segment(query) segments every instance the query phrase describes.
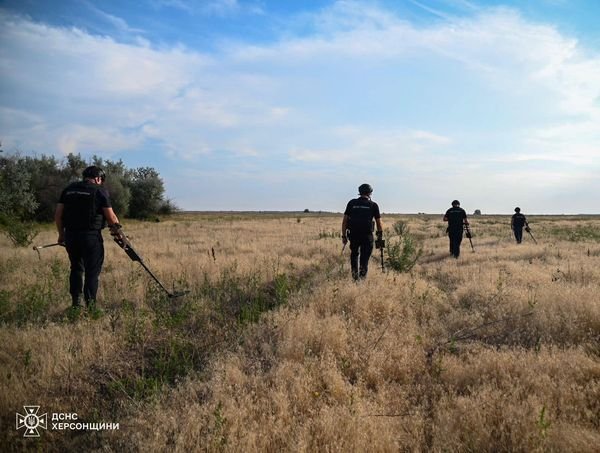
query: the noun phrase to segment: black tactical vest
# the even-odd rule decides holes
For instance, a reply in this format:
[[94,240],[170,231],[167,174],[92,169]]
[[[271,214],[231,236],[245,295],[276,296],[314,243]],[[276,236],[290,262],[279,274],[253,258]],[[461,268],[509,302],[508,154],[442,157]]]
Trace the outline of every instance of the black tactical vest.
[[101,230],[105,225],[105,220],[101,210],[97,205],[97,193],[100,188],[98,185],[89,183],[83,181],[74,183],[66,188],[62,199],[64,204],[63,225],[66,230],[76,231],[91,230]]
[[458,207],[452,207],[446,211],[446,216],[448,220],[448,225],[450,229],[457,229],[462,230],[464,221],[466,217],[465,212],[462,208]]
[[365,198],[361,197],[350,201],[349,206],[349,217],[348,227],[350,230],[351,234],[360,235],[371,233],[374,229],[374,224],[373,220],[374,216],[374,202]]
[[518,228],[522,228],[526,222],[526,218],[523,214],[519,213],[517,213],[512,216],[513,220],[513,226]]

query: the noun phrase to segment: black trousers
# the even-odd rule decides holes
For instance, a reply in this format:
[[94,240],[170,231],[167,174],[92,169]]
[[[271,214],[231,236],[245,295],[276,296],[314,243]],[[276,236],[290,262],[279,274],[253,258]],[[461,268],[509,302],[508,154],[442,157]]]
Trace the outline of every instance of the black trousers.
[[350,248],[351,252],[350,256],[352,276],[355,280],[366,277],[368,270],[369,259],[370,259],[373,249],[374,240],[372,232],[367,234],[355,235],[350,234]]
[[65,243],[71,266],[69,282],[73,305],[78,305],[82,291],[86,304],[93,303],[96,299],[99,283],[99,279],[104,259],[104,250],[102,234],[99,230],[93,230],[89,231],[67,231],[65,235]]
[[523,227],[514,227],[513,232],[514,230],[514,235],[517,243],[521,243],[522,241],[523,231]]
[[461,225],[460,229],[456,228],[450,228],[448,232],[449,237],[450,249],[450,253],[456,258],[458,258],[460,254],[460,247],[463,237],[463,229]]

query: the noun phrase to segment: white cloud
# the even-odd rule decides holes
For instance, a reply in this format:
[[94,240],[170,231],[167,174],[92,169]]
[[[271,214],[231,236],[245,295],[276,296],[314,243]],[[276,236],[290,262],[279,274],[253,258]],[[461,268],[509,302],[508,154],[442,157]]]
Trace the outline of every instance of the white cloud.
[[155,8],[172,8],[181,10],[191,14],[197,14],[219,16],[227,16],[245,13],[252,14],[263,14],[264,10],[261,6],[260,2],[245,1],[241,2],[237,0],[204,0],[200,1],[186,0],[150,0]]
[[[281,165],[350,168],[353,161],[368,156],[367,166],[414,177],[413,186],[419,186],[418,178],[441,174],[439,189],[452,181],[446,174],[468,177],[474,186],[492,183],[502,187],[508,180],[499,166],[517,162],[567,162],[565,169],[532,170],[532,177],[561,186],[598,170],[600,151],[600,56],[583,52],[575,39],[563,36],[551,25],[530,23],[512,9],[482,10],[474,16],[423,27],[412,25],[386,10],[358,2],[339,1],[312,18],[312,34],[290,34],[269,44],[232,43],[209,55],[184,47],[154,47],[147,41],[124,45],[109,37],[93,36],[78,29],[52,27],[0,12],[0,75],[3,81],[0,102],[2,143],[40,151],[112,153],[138,149],[149,141],[158,142],[168,155],[194,162],[225,152],[263,162],[249,171],[268,173],[283,171]],[[232,13],[243,4],[233,0],[205,4],[216,13]],[[470,2],[455,0],[457,7],[470,9]],[[189,7],[187,2],[172,0],[170,6]]]
[[375,131],[357,127],[344,127],[332,131],[338,139],[334,141],[342,145],[337,148],[307,149],[293,149],[288,153],[292,161],[346,164],[350,167],[358,163],[364,167],[379,167],[383,165],[400,165],[404,168],[423,168],[424,160],[429,158],[429,152],[451,143],[451,139],[427,131],[411,130],[401,132],[393,131]]

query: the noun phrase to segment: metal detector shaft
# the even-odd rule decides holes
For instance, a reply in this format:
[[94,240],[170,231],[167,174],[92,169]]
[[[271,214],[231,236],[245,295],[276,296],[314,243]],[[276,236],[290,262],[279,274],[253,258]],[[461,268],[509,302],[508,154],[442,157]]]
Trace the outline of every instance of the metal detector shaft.
[[347,228],[346,231],[344,233],[346,237],[346,242],[344,243],[340,254],[343,255],[343,253],[349,240],[349,231]]
[[132,246],[127,237],[123,233],[118,235],[113,235],[114,240],[125,252],[129,256],[131,260],[139,262],[142,266],[153,279],[167,295],[171,298],[179,297],[187,293],[185,292],[180,292],[172,293],[168,291],[168,290],[152,272],[146,265],[141,257],[135,250]]
[[142,260],[139,260],[139,262],[142,266],[154,280],[167,294],[170,297],[176,297],[176,296],[168,291],[168,290],[159,280],[146,265]]
[[55,243],[47,244],[38,246],[34,246],[33,249],[35,251],[38,253],[38,257],[41,261],[41,255],[39,251],[40,249],[52,247],[57,246],[64,246],[64,243],[61,243],[57,242]]
[[382,237],[382,233],[378,232],[378,237],[375,242],[375,247],[380,250],[380,254],[381,266],[382,272],[385,272],[384,255],[385,241]]
[[475,252],[474,247],[472,241],[472,235],[469,227],[465,225],[464,230],[465,228],[466,236],[469,240],[472,251],[473,252]]
[[537,240],[534,237],[530,230],[528,229],[527,231],[528,233],[531,237],[535,244],[537,244]]
[[57,246],[64,246],[64,244],[62,243],[56,242],[58,243],[44,244],[46,245],[35,246],[34,245],[33,250],[37,250],[36,251],[40,249],[52,247]]

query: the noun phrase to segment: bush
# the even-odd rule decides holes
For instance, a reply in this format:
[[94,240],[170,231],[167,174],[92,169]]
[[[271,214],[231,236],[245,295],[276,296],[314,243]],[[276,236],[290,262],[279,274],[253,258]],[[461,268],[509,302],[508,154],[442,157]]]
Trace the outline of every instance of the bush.
[[417,243],[413,236],[410,234],[409,229],[406,223],[402,221],[398,221],[393,224],[393,232],[386,235],[386,247],[387,257],[386,261],[388,268],[400,273],[410,271],[414,266],[422,253],[422,248]]
[[4,215],[0,215],[0,226],[4,232],[9,238],[15,247],[25,247],[31,244],[38,233],[35,223],[26,221],[22,221],[13,217],[9,217]]

